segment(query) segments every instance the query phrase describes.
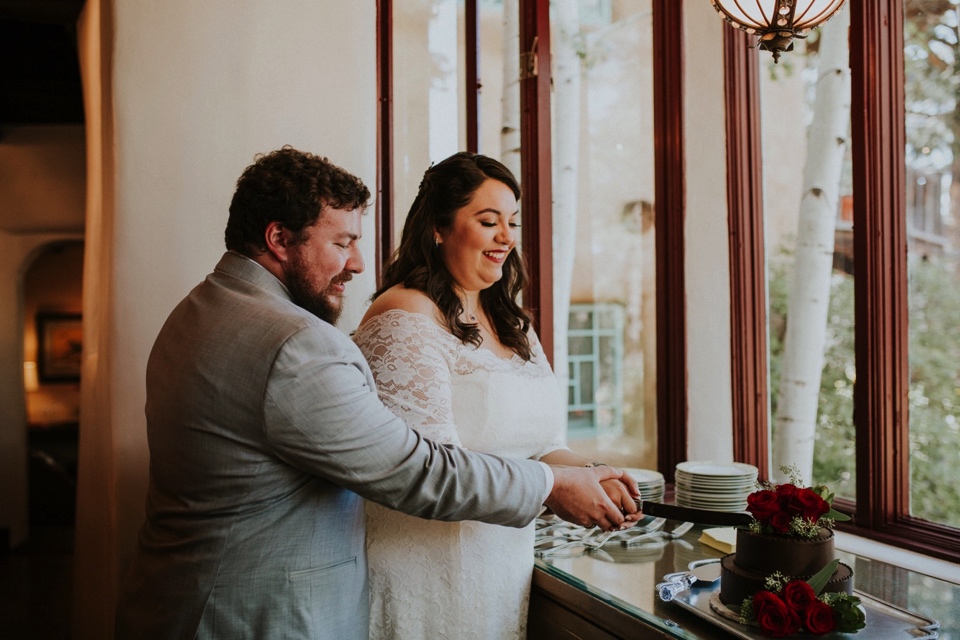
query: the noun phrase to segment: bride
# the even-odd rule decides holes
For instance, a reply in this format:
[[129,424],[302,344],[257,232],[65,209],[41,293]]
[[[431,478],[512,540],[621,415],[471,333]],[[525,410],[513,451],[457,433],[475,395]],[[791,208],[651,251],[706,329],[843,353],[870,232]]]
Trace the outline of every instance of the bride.
[[[530,315],[516,301],[527,279],[517,247],[519,184],[502,163],[482,155],[460,152],[427,169],[405,223],[399,249],[385,269],[383,282],[353,338],[371,365],[382,401],[422,435],[435,441],[507,457],[532,458],[554,465],[597,465],[566,449],[563,430],[565,408],[556,380],[530,322]],[[448,522],[423,520],[367,502],[367,544],[371,598],[370,639],[454,638],[525,639],[533,559],[534,524],[518,529],[470,521]],[[603,482],[605,491],[633,522],[639,519],[633,499],[637,494],[634,480],[625,473],[622,479]]]

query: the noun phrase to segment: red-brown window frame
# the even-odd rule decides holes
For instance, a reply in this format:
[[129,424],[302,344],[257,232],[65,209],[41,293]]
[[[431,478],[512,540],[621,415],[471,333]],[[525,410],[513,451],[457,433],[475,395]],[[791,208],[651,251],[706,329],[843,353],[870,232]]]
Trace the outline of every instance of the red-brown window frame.
[[[859,535],[954,562],[960,561],[960,538],[956,529],[909,516],[910,482],[908,394],[909,390],[906,207],[904,194],[906,149],[903,62],[903,0],[851,0],[850,52],[851,84],[851,150],[853,155],[855,310],[855,361],[858,374],[854,392],[854,419],[856,427],[857,502],[838,501],[838,507],[855,515],[852,523],[839,526]],[[744,55],[744,36],[725,26],[725,70],[728,150],[728,206],[730,215],[731,308],[735,457],[756,465],[766,464],[767,416],[766,336],[763,327],[766,304],[762,273],[762,213],[759,148],[759,97],[757,93],[755,52]]]
[[904,0],[851,0],[852,150],[853,154],[855,307],[857,383],[854,388],[854,413],[857,443],[857,497],[854,531],[867,537],[960,563],[960,536],[956,529],[909,516],[910,483],[908,394],[909,390],[909,333],[905,186],[906,146],[904,82]]

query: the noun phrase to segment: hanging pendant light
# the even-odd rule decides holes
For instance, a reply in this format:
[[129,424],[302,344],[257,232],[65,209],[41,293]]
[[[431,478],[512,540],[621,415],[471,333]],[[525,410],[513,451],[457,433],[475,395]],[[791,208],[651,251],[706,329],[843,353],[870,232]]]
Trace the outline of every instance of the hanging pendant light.
[[793,38],[805,38],[812,28],[819,26],[836,14],[846,0],[710,0],[714,8],[727,22],[749,34],[758,36],[758,48],[771,52],[776,63],[781,52],[793,50]]

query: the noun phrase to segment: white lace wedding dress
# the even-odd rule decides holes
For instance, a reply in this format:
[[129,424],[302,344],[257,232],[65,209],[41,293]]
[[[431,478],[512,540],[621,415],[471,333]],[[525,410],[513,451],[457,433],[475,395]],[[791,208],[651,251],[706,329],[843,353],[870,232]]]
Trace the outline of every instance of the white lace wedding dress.
[[[382,401],[413,428],[432,440],[511,458],[535,458],[565,446],[562,431],[563,405],[556,380],[538,342],[533,345],[533,360],[525,363],[519,356],[504,360],[489,350],[466,345],[425,316],[392,309],[371,319],[356,331],[354,339],[371,365]],[[534,525],[519,529],[476,522],[439,522],[413,517],[367,502],[367,538],[371,607],[371,639],[465,639],[499,640],[525,638],[533,560]]]

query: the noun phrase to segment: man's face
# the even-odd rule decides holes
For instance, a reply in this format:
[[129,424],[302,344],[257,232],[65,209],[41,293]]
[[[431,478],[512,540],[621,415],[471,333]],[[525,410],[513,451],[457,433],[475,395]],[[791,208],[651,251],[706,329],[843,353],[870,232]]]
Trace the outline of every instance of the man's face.
[[364,263],[357,244],[361,234],[361,209],[347,210],[324,207],[316,224],[304,228],[297,243],[288,246],[289,259],[284,264],[285,283],[295,303],[331,324],[335,324],[341,315],[345,285],[355,273],[363,272]]

